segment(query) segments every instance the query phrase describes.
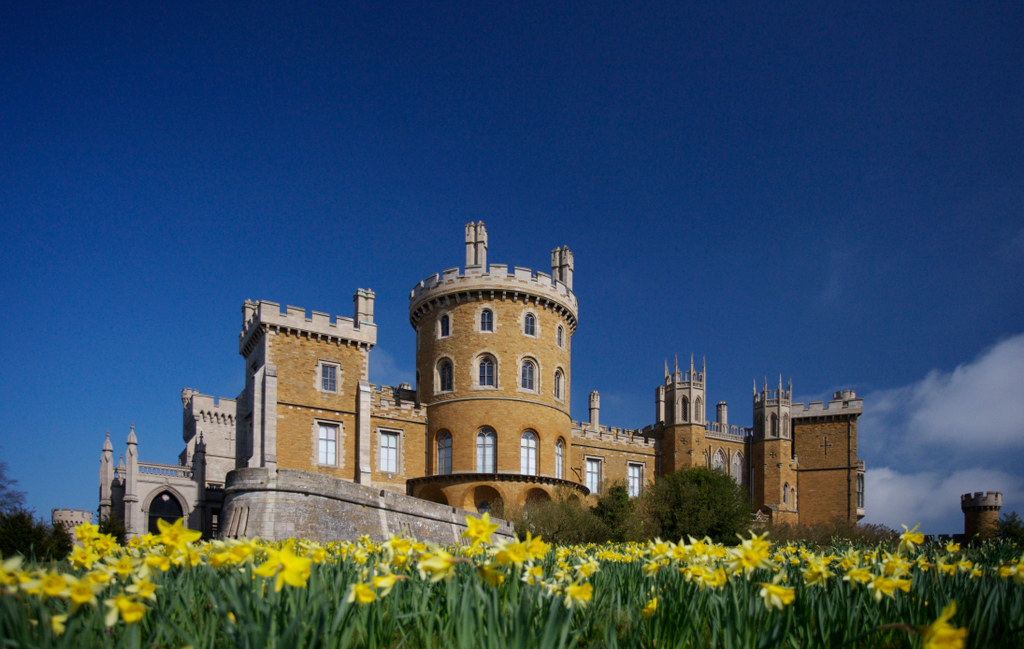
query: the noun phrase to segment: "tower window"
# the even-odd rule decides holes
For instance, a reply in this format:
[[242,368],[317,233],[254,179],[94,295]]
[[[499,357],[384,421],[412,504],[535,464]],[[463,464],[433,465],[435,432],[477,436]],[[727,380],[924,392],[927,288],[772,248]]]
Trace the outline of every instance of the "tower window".
[[522,389],[531,391],[535,390],[535,364],[531,361],[525,361],[522,366],[521,371],[521,385]]
[[380,438],[380,470],[384,473],[398,473],[398,456],[399,434],[395,432],[382,432]]
[[564,347],[564,331],[563,326],[559,325],[556,330],[556,342],[557,346],[561,348]]
[[688,422],[690,420],[689,415],[689,408],[690,404],[688,399],[684,397],[680,402],[680,421],[684,422]]
[[451,461],[452,463],[452,437],[447,431],[443,431],[438,435],[437,442],[437,473],[440,475],[446,475],[452,473]]
[[524,334],[530,336],[536,336],[536,317],[532,314],[527,313],[524,319]]
[[332,365],[321,365],[321,390],[327,392],[337,392],[337,368]]
[[336,464],[336,458],[337,436],[338,429],[336,425],[321,424],[319,427],[319,438],[318,463],[322,465],[333,466]]
[[564,476],[564,459],[565,447],[563,439],[559,439],[556,444],[555,453],[555,477],[562,480]]
[[443,338],[450,336],[450,316],[446,314],[447,315],[442,316],[439,323],[440,329],[440,337]]
[[454,390],[453,383],[453,377],[454,375],[452,362],[445,360],[440,363],[439,370],[439,375],[440,391],[445,392],[450,392]]
[[591,494],[598,494],[601,481],[601,459],[586,458],[586,486]]
[[486,473],[495,473],[495,434],[493,430],[489,428],[482,428],[477,436],[477,457],[476,468],[477,472]]
[[554,377],[554,388],[553,392],[556,399],[561,400],[563,399],[563,381],[564,377],[561,370],[556,370]]
[[493,312],[489,309],[485,309],[481,312],[480,323],[480,331],[490,332],[493,331]]
[[489,357],[484,357],[479,364],[479,386],[485,386],[494,387],[495,383],[494,360]]
[[865,500],[864,497],[864,477],[862,474],[858,474],[856,482],[857,498],[857,506],[859,509],[863,509]]
[[537,475],[537,436],[531,431],[527,431],[522,435],[521,442],[521,473],[527,475]]
[[773,413],[770,417],[770,437],[778,437],[779,432],[778,430],[779,420],[777,415]]
[[784,505],[788,505],[790,501],[789,496],[790,487],[788,483],[785,483],[783,487],[782,496],[782,502]]

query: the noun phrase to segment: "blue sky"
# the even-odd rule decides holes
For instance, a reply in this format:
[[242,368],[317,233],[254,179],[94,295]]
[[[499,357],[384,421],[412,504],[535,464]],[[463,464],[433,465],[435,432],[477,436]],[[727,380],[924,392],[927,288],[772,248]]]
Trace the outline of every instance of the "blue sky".
[[575,253],[580,325],[574,343],[572,415],[585,420],[587,392],[602,392],[602,422],[640,428],[653,420],[653,393],[666,358],[708,357],[708,402],[728,401],[731,422],[750,425],[752,378],[792,376],[797,399],[818,400],[843,387],[865,397],[860,456],[868,462],[868,522],[921,524],[927,532],[960,532],[959,493],[1002,489],[1008,509],[1024,510],[1024,262],[1024,14],[1020,3],[675,3],[429,2],[296,7],[263,3],[3,3],[0,14],[0,194],[2,294],[6,309],[0,376],[10,412],[0,436],[0,455],[38,513],[54,507],[96,508],[99,449],[108,428],[119,452],[134,421],[144,461],[174,462],[181,446],[180,388],[233,397],[243,386],[237,342],[243,299],[265,299],[348,316],[356,287],[375,289],[379,342],[371,357],[371,380],[392,385],[413,378],[414,333],[408,323],[408,292],[419,279],[464,262],[460,228],[470,220],[487,222],[491,261],[548,271],[550,249],[567,244]]

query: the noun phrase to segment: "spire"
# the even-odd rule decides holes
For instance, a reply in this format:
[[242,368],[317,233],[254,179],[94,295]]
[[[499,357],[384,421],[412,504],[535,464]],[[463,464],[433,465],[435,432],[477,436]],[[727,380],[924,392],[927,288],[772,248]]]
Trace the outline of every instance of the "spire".
[[103,444],[102,450],[105,452],[110,451],[112,452],[112,445],[110,439],[110,434],[109,429],[106,433],[106,438]]
[[757,393],[756,384],[756,378],[752,380],[753,386],[753,394],[756,398]]
[[790,375],[788,382],[788,391],[790,398],[792,395],[792,379]]
[[781,372],[779,376],[778,389],[781,394],[783,385],[782,379],[782,375]]
[[694,355],[691,351],[691,359],[690,368],[691,378],[694,372]]
[[135,432],[134,423],[132,423],[130,433],[127,440],[127,444],[132,445],[137,445],[137,438]]
[[674,369],[676,376],[679,372],[678,359],[678,354],[676,354],[675,357],[675,365]]
[[664,362],[664,379],[667,381],[669,378],[669,369],[667,361],[667,357]]

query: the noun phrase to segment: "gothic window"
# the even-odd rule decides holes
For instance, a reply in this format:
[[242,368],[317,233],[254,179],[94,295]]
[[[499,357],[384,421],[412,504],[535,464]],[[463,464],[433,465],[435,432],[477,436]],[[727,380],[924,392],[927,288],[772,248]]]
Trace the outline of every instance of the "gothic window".
[[559,325],[556,331],[556,342],[557,346],[561,348],[564,347],[564,331],[563,326]]
[[732,463],[732,470],[731,474],[734,480],[738,484],[740,484],[742,479],[742,472],[743,462],[741,453],[737,453],[733,456]]
[[758,414],[755,423],[755,432],[754,430],[756,436],[763,436],[764,432],[764,419],[762,414]]
[[489,309],[485,309],[481,312],[480,321],[480,331],[493,332],[493,312]]
[[383,473],[398,473],[398,467],[399,433],[395,432],[382,432],[380,436],[380,471]]
[[790,438],[790,420],[788,414],[784,414],[782,422],[782,436],[786,438]]
[[689,422],[689,400],[685,397],[683,397],[680,402],[680,417],[681,421],[685,422]]
[[536,367],[532,361],[526,361],[522,364],[521,371],[521,386],[523,390],[535,391],[535,375]]
[[563,400],[563,375],[561,370],[556,370],[554,377],[554,397],[559,400]]
[[788,505],[790,501],[789,497],[790,487],[788,482],[784,484],[782,492],[782,504]]
[[638,497],[641,493],[643,476],[643,465],[630,463],[627,468],[628,480],[628,495],[632,498]]
[[442,360],[439,366],[439,372],[440,392],[449,392],[453,391],[453,379],[454,375],[452,362],[447,360]]
[[446,314],[441,317],[439,325],[440,327],[440,337],[443,338],[450,336],[450,316]]
[[495,433],[491,428],[482,428],[477,436],[477,455],[476,468],[477,472],[486,473],[495,473],[495,444],[496,440]]
[[794,509],[797,509],[797,491],[794,486],[791,489],[791,504]]
[[555,454],[555,477],[562,480],[564,476],[564,461],[565,447],[563,439],[559,439],[556,443]]
[[320,424],[319,429],[318,463],[322,465],[332,466],[336,466],[336,455],[338,427],[336,425]]
[[864,506],[864,477],[862,474],[858,474],[856,482],[857,500],[857,507],[863,510]]
[[694,408],[693,419],[696,423],[702,421],[703,403],[702,399],[698,397],[694,403]]
[[601,480],[601,460],[593,458],[586,458],[586,486],[592,495],[599,492]]
[[170,491],[164,491],[156,496],[150,503],[148,520],[149,530],[150,534],[160,534],[161,532],[157,521],[161,519],[169,523],[173,522],[184,517],[183,509],[177,498]]
[[528,430],[522,435],[521,442],[521,473],[525,475],[537,475],[537,437],[534,432]]
[[524,319],[524,334],[530,336],[536,336],[536,318],[533,314],[527,313]]
[[495,365],[494,360],[490,357],[483,357],[479,363],[479,373],[478,382],[479,386],[495,387]]
[[777,415],[773,413],[770,417],[770,437],[778,437],[779,432],[778,429],[779,420]]
[[713,469],[725,471],[725,457],[723,452],[720,448],[715,454],[713,460]]
[[437,441],[437,474],[442,475],[450,474],[452,471],[452,436],[446,431],[442,431],[438,434]]

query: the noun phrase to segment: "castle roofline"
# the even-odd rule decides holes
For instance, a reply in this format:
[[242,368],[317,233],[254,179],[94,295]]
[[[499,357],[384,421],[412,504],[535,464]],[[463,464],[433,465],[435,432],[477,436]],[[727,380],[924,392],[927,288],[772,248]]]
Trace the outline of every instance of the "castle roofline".
[[410,322],[415,329],[424,314],[449,302],[475,300],[534,300],[542,307],[550,307],[562,313],[568,323],[571,332],[575,332],[577,324],[578,302],[574,292],[564,283],[543,272],[517,267],[510,272],[508,265],[492,264],[488,266],[467,268],[464,273],[457,267],[429,277],[418,283],[410,293]]
[[833,416],[859,415],[863,413],[863,401],[851,390],[835,392],[833,399],[826,403],[822,401],[810,401],[806,406],[802,403],[793,403],[791,407],[791,415],[793,419]]
[[[243,326],[239,338],[239,353],[246,355],[262,331],[269,329],[276,331],[303,333],[328,339],[339,343],[354,344],[369,350],[376,344],[377,330],[371,319],[357,322],[352,318],[335,316],[333,320],[329,314],[314,311],[307,317],[305,308],[288,306],[283,313],[278,303],[267,301],[256,302],[247,300],[243,307]],[[373,296],[372,292],[368,292],[371,300]]]

